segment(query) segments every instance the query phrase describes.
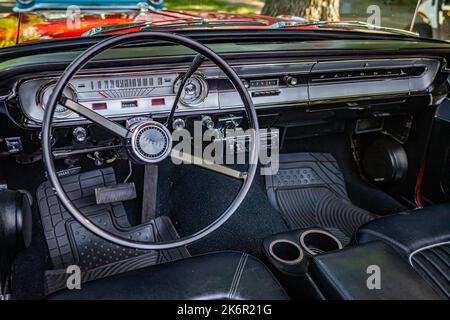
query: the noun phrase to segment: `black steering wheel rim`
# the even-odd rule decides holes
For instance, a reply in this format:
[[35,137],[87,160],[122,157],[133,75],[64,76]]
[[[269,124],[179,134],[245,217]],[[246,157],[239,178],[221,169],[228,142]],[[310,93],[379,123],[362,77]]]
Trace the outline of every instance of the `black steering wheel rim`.
[[[68,212],[83,226],[101,238],[121,246],[145,250],[160,250],[174,248],[191,244],[209,235],[220,227],[234,214],[245,198],[251,186],[257,170],[259,150],[259,127],[256,112],[249,94],[239,77],[231,67],[218,55],[214,51],[194,40],[171,33],[151,32],[140,32],[115,36],[106,39],[89,48],[74,60],[65,70],[57,82],[49,99],[44,115],[42,131],[42,142],[43,158],[48,177],[59,199]],[[74,205],[65,192],[58,178],[53,160],[51,144],[51,131],[54,112],[64,89],[77,72],[97,55],[111,48],[123,43],[135,41],[145,41],[147,40],[158,40],[170,42],[187,47],[203,55],[221,69],[232,83],[240,96],[246,112],[251,133],[249,162],[247,174],[236,196],[226,210],[212,223],[193,234],[175,240],[157,243],[143,242],[127,239],[103,229],[93,223]]]

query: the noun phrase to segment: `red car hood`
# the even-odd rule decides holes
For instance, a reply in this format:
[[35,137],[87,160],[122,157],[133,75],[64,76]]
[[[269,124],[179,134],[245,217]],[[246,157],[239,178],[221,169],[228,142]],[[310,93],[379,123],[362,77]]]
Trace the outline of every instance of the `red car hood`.
[[[252,21],[261,23],[261,26],[230,26],[226,28],[264,28],[277,22],[284,21],[289,21],[292,17],[282,17],[278,18],[266,16],[192,11],[173,11],[169,10],[153,11],[148,12],[130,11],[125,12],[109,11],[85,11],[80,14],[79,23],[75,20],[68,19],[67,11],[43,11],[23,13],[0,14],[0,48],[22,43],[47,39],[78,37],[82,35],[87,31],[95,27],[123,24],[138,22],[152,22],[152,25],[159,25],[169,23],[188,21],[194,18],[204,18],[210,20],[229,20]],[[298,26],[293,28],[314,29],[318,27],[309,25],[310,26]],[[339,28],[335,30],[342,31],[354,30],[350,28]],[[140,30],[137,28],[118,32],[130,32]]]
[[[79,24],[76,20],[68,19],[68,14],[64,11],[44,11],[24,13],[0,14],[0,47],[4,47],[26,42],[46,39],[67,38],[80,36],[87,31],[95,27],[123,24],[138,22],[150,22],[154,25],[169,23],[188,21],[194,18],[203,18],[213,20],[233,20],[256,21],[262,23],[266,26],[284,20],[276,18],[256,15],[226,14],[207,12],[175,11],[164,10],[162,11],[150,11],[146,12],[132,11],[123,12],[111,11],[85,11],[80,14]],[[134,31],[128,29],[126,32]]]

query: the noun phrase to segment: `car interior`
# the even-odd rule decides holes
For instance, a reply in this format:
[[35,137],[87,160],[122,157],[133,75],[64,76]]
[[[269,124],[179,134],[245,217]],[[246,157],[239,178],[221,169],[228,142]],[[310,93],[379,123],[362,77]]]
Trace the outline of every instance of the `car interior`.
[[[181,299],[272,300],[449,299],[450,293],[450,129],[449,72],[450,47],[443,42],[402,35],[294,31],[249,32],[245,30],[214,31],[188,30],[180,32],[147,32],[35,42],[0,50],[0,286],[2,299]],[[211,130],[235,157],[246,159],[243,163],[228,165],[192,161],[179,165],[170,158],[174,133],[187,131],[194,135],[196,128],[203,133]],[[258,163],[259,151],[278,150],[278,167],[273,171],[268,163]],[[81,286],[69,287],[73,265],[81,269]],[[381,270],[381,285],[370,276]],[[243,134],[228,135],[229,130],[238,130]]]

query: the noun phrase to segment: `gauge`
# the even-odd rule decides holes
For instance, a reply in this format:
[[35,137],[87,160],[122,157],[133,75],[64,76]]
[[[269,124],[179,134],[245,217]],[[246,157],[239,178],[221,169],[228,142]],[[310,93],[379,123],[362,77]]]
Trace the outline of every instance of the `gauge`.
[[[55,82],[49,82],[42,86],[37,95],[37,100],[38,104],[45,110],[48,102],[55,86]],[[54,118],[65,118],[72,114],[72,111],[71,111],[60,104],[58,104],[55,109],[54,114]],[[76,94],[74,90],[70,86],[66,86],[66,87],[63,91],[63,95],[68,98],[76,101]]]
[[[190,77],[187,81],[184,87],[183,93],[181,94],[180,101],[183,105],[190,106],[197,106],[203,102],[207,96],[208,92],[208,85],[205,79],[202,74],[197,73]],[[178,92],[181,82],[181,77],[174,83],[174,93]]]

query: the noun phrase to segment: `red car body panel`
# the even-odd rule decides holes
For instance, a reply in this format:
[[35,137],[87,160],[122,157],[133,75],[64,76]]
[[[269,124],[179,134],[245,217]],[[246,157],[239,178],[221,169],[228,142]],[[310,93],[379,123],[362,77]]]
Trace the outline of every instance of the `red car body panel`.
[[[66,38],[79,37],[94,27],[107,26],[119,24],[126,24],[136,22],[152,22],[152,25],[162,25],[166,23],[189,21],[195,18],[202,18],[219,21],[224,20],[229,20],[252,21],[262,23],[260,26],[243,26],[209,27],[207,28],[236,28],[245,29],[266,28],[268,26],[281,21],[288,21],[288,18],[284,17],[277,18],[268,16],[224,13],[192,11],[174,11],[168,10],[154,11],[150,10],[146,12],[134,11],[121,12],[117,11],[82,11],[79,17],[79,23],[74,22],[73,20],[67,19],[68,15],[65,11],[50,10],[22,13],[13,13],[0,15],[0,48],[28,42],[49,39]],[[307,29],[315,29],[319,27],[311,26],[297,26],[288,28]],[[139,27],[115,32],[116,33],[139,31]],[[337,31],[343,31],[354,30],[348,28],[336,28]]]
[[[55,10],[41,11],[22,13],[0,14],[0,47],[5,47],[27,42],[49,39],[79,37],[84,33],[95,27],[106,26],[139,22],[151,22],[155,25],[178,22],[188,21],[194,18],[203,18],[213,20],[234,20],[255,21],[263,23],[267,26],[282,20],[277,18],[254,15],[243,15],[219,13],[208,12],[176,11],[167,10],[142,12],[130,10],[126,12],[112,11],[82,11],[80,15],[78,25],[74,20],[67,19],[68,15],[65,11]],[[130,32],[140,30],[136,28],[135,30],[129,29],[120,32]]]

